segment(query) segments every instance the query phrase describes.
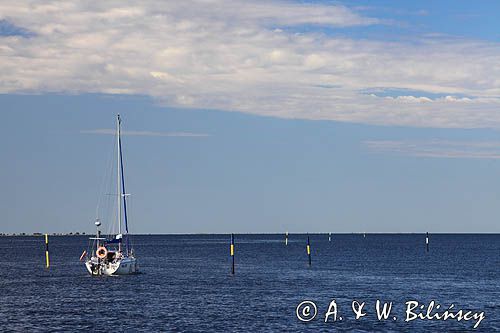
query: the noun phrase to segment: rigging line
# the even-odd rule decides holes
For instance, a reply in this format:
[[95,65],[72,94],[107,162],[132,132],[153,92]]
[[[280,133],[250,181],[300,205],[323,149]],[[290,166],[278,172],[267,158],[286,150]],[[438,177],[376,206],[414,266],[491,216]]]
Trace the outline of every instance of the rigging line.
[[[114,170],[113,166],[115,151],[116,153],[116,145],[115,140],[110,140],[111,146],[111,154],[108,155],[108,164],[106,173],[108,182],[106,191],[113,190]],[[108,221],[106,230],[108,235],[113,232],[112,228],[113,228],[115,224],[113,220],[112,222],[113,212],[110,208],[115,209],[115,203],[111,196],[105,196],[105,198],[107,209],[107,221]]]
[[[115,218],[116,218],[115,214],[116,208],[117,203],[114,196],[106,196],[107,206],[108,220],[107,233],[109,234],[114,232],[114,228],[116,224]],[[110,191],[116,191],[113,184],[115,179],[114,158],[116,151],[116,145],[114,140],[112,140],[113,147],[112,152],[110,156],[109,171],[108,185],[107,190]]]
[[[112,155],[113,154],[109,154],[107,159],[105,171],[102,176],[99,189],[98,196],[96,211],[96,218],[99,218],[99,211],[101,204],[105,204],[103,201],[102,194],[104,193],[105,189],[105,185],[107,177],[109,174],[109,170],[111,169]],[[111,147],[112,153],[115,148],[115,144],[112,144]]]

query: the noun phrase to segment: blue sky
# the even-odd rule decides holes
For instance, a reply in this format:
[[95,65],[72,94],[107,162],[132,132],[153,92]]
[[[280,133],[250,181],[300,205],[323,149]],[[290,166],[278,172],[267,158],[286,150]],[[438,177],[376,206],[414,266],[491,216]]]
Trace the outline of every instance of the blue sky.
[[0,4],[0,52],[1,157],[0,232],[50,232],[91,231],[101,182],[114,139],[106,133],[114,127],[114,115],[123,114],[127,185],[130,192],[132,233],[297,232],[499,232],[500,172],[500,88],[498,2],[439,1],[261,2],[216,1],[209,6],[201,0],[178,3],[145,2],[139,5],[121,1],[90,5],[34,1],[30,3],[8,2]]

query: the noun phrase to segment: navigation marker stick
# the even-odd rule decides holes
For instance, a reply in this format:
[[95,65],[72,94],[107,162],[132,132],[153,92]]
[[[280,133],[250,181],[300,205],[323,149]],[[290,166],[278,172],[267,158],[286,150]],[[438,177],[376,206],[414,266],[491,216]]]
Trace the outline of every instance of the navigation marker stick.
[[45,252],[46,258],[46,268],[48,269],[50,267],[49,252],[48,239],[48,235],[46,232],[45,237],[45,242],[46,248]]
[[426,251],[429,252],[429,234],[427,231],[426,236]]
[[234,234],[231,234],[230,254],[230,255],[232,259],[232,268],[231,272],[234,276],[235,272],[235,267],[234,250]]
[[307,238],[307,251],[309,263],[309,265],[310,267],[312,263],[311,262],[311,255],[310,242],[309,235]]

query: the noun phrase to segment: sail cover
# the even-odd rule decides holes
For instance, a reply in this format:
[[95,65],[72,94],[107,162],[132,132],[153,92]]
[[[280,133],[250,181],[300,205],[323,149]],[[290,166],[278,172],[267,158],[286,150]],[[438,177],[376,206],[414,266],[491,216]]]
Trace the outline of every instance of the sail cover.
[[117,234],[119,235],[116,235],[114,239],[110,240],[108,240],[105,242],[109,244],[116,243],[121,243],[122,241],[123,235],[121,234]]

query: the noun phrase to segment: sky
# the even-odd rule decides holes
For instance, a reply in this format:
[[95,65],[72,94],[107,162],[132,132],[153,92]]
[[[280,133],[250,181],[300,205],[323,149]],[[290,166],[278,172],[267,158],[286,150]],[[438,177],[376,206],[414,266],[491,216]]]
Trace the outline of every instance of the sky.
[[[500,232],[500,4],[496,1],[250,1],[203,0],[175,2],[145,1],[68,2],[31,0],[0,2],[0,172],[0,232],[92,232],[97,203],[108,200],[102,186],[113,151],[113,131],[116,113],[122,114],[125,169],[130,205],[130,228],[133,233],[320,232]],[[104,212],[99,213],[104,225],[112,223]]]

